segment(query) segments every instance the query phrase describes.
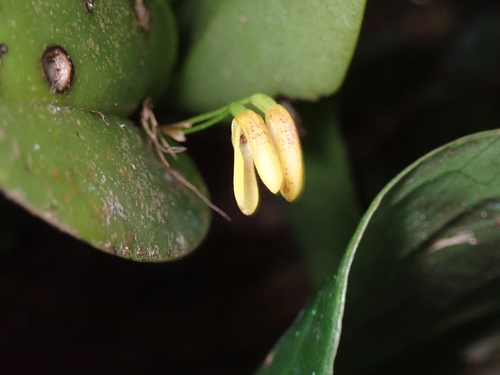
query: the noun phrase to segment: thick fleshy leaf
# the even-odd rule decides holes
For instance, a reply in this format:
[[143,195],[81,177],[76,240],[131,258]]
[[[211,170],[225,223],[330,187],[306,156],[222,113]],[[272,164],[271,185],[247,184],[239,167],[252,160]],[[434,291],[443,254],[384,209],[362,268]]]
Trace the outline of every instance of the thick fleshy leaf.
[[[22,1],[12,0],[2,0],[0,11],[0,43],[6,46],[7,52],[0,56],[0,95],[8,99],[16,99],[100,111],[105,113],[125,116],[135,111],[146,96],[157,98],[165,92],[176,57],[177,37],[174,19],[169,7],[163,0],[138,1],[122,0],[91,1],[57,0],[48,1],[40,0]],[[58,78],[59,85],[52,87],[53,79],[48,80],[47,70],[52,72],[53,78],[59,74],[67,79]],[[60,52],[57,59],[45,53],[57,46]],[[65,71],[73,71],[75,74],[60,74]],[[72,61],[69,68],[64,62]]]
[[329,0],[296,1],[282,0],[221,0],[201,1],[186,1],[183,13],[190,15],[182,22],[192,28],[191,43],[181,69],[181,74],[176,90],[183,106],[196,111],[209,110],[254,93],[261,92],[272,96],[283,95],[294,98],[312,100],[324,95],[329,95],[338,89],[344,77],[356,43],[365,4],[364,0],[335,1]]
[[[328,280],[298,319],[284,335],[258,374],[332,374],[334,360],[339,341],[348,277],[349,281],[347,312],[339,355],[339,373],[359,373],[396,353],[402,348],[433,338],[454,328],[500,310],[498,295],[500,267],[498,219],[500,215],[500,137],[498,131],[490,131],[466,137],[439,148],[414,163],[387,185],[370,206],[349,246],[336,276]],[[351,275],[349,269],[355,253],[357,253]]]
[[[500,311],[498,295],[500,280],[500,264],[498,219],[500,215],[500,134],[495,130],[466,137],[443,147],[419,162],[397,181],[384,198],[379,208],[374,214],[359,246],[357,257],[351,273],[343,337],[338,359],[339,370],[343,371],[347,368],[361,374],[367,369],[399,356],[405,351],[428,342],[435,343],[438,338],[446,341],[445,334]],[[352,361],[360,351],[364,353],[363,362]]]
[[[113,116],[107,116],[89,111],[78,111],[63,107],[28,104],[24,102],[1,100],[0,105],[0,187],[7,197],[15,201],[46,221],[102,250],[123,257],[141,261],[161,261],[170,260],[186,254],[198,245],[206,233],[211,215],[208,207],[190,190],[181,183],[164,168],[148,145],[139,128],[129,121]],[[179,154],[179,162],[172,161],[173,167],[206,194],[206,190],[196,170],[186,154]]]

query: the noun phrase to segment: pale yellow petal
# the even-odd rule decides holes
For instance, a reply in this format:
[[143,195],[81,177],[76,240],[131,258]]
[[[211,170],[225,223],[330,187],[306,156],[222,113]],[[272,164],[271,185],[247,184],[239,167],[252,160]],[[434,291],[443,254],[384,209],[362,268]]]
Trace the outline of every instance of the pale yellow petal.
[[282,195],[286,200],[291,201],[295,200],[299,195],[303,187],[304,175],[303,159],[301,145],[296,126],[292,117],[284,107],[278,104],[270,108],[266,111],[266,122],[269,127],[280,161],[283,173],[284,180],[280,191]]
[[232,142],[234,150],[234,166],[233,185],[236,202],[241,211],[246,215],[250,215],[254,213],[259,203],[259,195],[253,160],[251,150],[239,124],[236,120],[233,120],[232,125]]
[[250,110],[246,110],[238,114],[235,118],[240,125],[245,135],[252,154],[255,166],[259,175],[263,182],[271,192],[276,193],[281,189],[283,181],[283,175],[279,158],[272,140],[270,132],[261,116]]

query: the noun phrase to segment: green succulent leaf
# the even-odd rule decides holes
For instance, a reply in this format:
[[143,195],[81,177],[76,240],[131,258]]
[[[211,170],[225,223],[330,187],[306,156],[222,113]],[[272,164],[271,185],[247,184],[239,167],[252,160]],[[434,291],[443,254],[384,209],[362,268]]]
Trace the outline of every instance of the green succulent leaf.
[[[98,113],[40,104],[36,105],[20,101],[1,99],[0,104],[0,187],[4,194],[44,220],[106,252],[139,261],[163,261],[175,259],[188,253],[200,243],[208,229],[211,213],[205,203],[164,168],[148,144],[139,128],[129,121],[115,116],[105,116]],[[173,167],[205,194],[206,190],[198,173],[186,154],[181,153],[178,161],[171,160]]]
[[[334,361],[339,343],[341,324],[345,325],[336,365],[341,373],[359,373],[398,353],[403,348],[432,339],[462,325],[499,311],[498,288],[500,281],[500,263],[498,222],[500,215],[500,136],[497,130],[468,136],[437,149],[412,164],[385,187],[370,206],[348,247],[336,276],[329,279],[281,339],[257,374],[332,374]],[[346,320],[342,322],[344,308],[346,308]]]
[[201,1],[187,1],[179,13],[190,14],[182,21],[191,28],[191,43],[182,66],[176,89],[182,105],[194,111],[203,111],[218,107],[256,92],[262,92],[271,96],[282,95],[294,98],[313,100],[336,91],[342,82],[352,56],[359,32],[365,1],[361,0],[340,1],[324,0],[302,1],[276,0],[221,0]]
[[[433,152],[415,164],[396,180],[381,202],[361,240],[350,276],[342,345],[339,352],[339,369],[354,368],[359,372],[399,356],[417,346],[434,343],[437,339],[446,341],[446,334],[470,324],[476,324],[487,317],[500,311],[498,292],[500,285],[500,232],[498,228],[500,213],[500,144],[498,129],[462,138]],[[352,361],[352,356],[360,351],[365,353],[363,361]]]
[[[140,8],[141,1],[119,0],[96,1],[66,0],[53,1],[35,0],[30,1],[2,0],[0,8],[0,43],[8,49],[1,57],[0,84],[0,97],[30,101],[82,109],[89,109],[117,115],[128,115],[136,110],[146,96],[157,98],[165,92],[176,56],[177,36],[174,18],[167,3],[162,0],[151,0],[143,3],[148,6]],[[63,49],[72,63],[73,75],[58,93],[52,85],[45,71],[47,63],[45,52],[55,46]],[[140,22],[140,14],[144,19]]]

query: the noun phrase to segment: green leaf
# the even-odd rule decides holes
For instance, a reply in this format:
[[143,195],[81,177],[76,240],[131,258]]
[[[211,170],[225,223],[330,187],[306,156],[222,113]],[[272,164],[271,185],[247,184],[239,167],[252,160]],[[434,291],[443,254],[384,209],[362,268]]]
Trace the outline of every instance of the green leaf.
[[[258,374],[332,374],[334,357],[338,346],[347,285],[349,275],[349,289],[342,344],[339,353],[339,373],[361,373],[384,360],[397,354],[401,347],[417,344],[447,332],[456,327],[499,311],[498,288],[500,269],[498,218],[500,214],[500,137],[497,130],[468,136],[437,149],[412,164],[387,185],[371,205],[361,222],[344,256],[337,276],[328,280],[298,319],[283,336]],[[356,251],[357,256],[350,276],[349,269]]]
[[[433,342],[464,325],[473,323],[500,311],[498,296],[500,280],[500,264],[498,220],[500,216],[500,144],[498,131],[494,130],[465,137],[437,150],[415,164],[396,180],[392,189],[385,196],[362,238],[351,274],[342,346],[339,355],[339,368],[354,368],[361,373],[369,368],[399,356],[405,351],[428,342]],[[364,361],[356,362],[351,359],[360,351],[364,353]]]
[[345,255],[341,263],[338,274],[330,278],[282,337],[270,353],[257,373],[259,375],[283,375],[294,374],[299,375],[308,374],[315,375],[332,374],[335,355],[339,344],[347,283],[350,266],[355,253],[355,247],[351,246],[349,250]]
[[[150,15],[147,31],[142,28],[137,20],[133,2],[129,0],[93,1],[93,11],[89,12],[83,0],[34,0],[30,1],[2,0],[0,10],[0,44],[5,44],[9,50],[0,57],[0,97],[44,103],[81,109],[90,109],[116,115],[128,115],[137,109],[146,96],[156,98],[165,93],[176,56],[177,36],[174,18],[168,5],[162,0],[150,0],[145,2]],[[48,47],[59,46],[69,54],[74,72],[69,88],[63,93],[53,92],[44,71],[43,56]]]
[[181,67],[181,75],[175,91],[179,96],[182,105],[194,111],[206,111],[257,92],[262,92],[271,96],[284,95],[293,98],[313,100],[336,91],[343,80],[354,50],[361,22],[365,1],[361,0],[335,1],[331,0],[296,1],[282,0],[212,0],[187,2],[183,7],[189,7],[189,20],[184,20],[192,29],[191,42],[186,58]]
[[[143,136],[141,130],[129,121],[115,116],[104,116],[95,112],[72,110],[66,107],[60,107],[28,104],[24,102],[0,100],[0,187],[7,196],[40,217],[66,232],[112,254],[140,261],[166,261],[185,255],[196,247],[204,237],[208,227],[211,213],[205,203],[163,167]],[[171,161],[174,168],[200,189],[202,193],[207,194],[199,175],[186,154],[181,153],[178,162]]]

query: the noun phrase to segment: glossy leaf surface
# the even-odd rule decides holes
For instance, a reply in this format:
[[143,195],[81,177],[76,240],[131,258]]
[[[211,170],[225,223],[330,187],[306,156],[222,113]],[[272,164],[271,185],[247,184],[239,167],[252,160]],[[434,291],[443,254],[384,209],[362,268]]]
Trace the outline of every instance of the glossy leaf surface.
[[[365,215],[343,258],[337,277],[331,277],[293,325],[284,335],[258,374],[332,374],[334,358],[339,341],[342,318],[347,290],[347,314],[339,354],[341,372],[360,373],[396,353],[403,347],[431,339],[456,327],[500,310],[497,291],[500,278],[500,258],[497,245],[500,238],[498,227],[500,200],[500,139],[498,131],[489,131],[460,139],[432,152],[414,163],[387,185],[374,201]],[[357,253],[350,276],[349,271],[355,252]]]
[[[119,256],[140,261],[162,261],[174,259],[186,254],[198,245],[207,231],[211,214],[209,208],[190,190],[176,180],[161,164],[139,129],[132,122],[113,116],[103,116],[94,112],[73,110],[63,107],[27,104],[23,102],[1,100],[0,105],[0,186],[5,195],[57,227],[103,250]],[[207,194],[196,169],[184,152],[176,163],[172,160],[173,167]]]
[[272,96],[280,95],[310,100],[335,92],[342,82],[356,44],[364,7],[364,0],[342,1],[323,0],[305,1],[273,0],[213,0],[186,2],[185,6],[188,20],[183,21],[191,28],[191,43],[181,70],[181,76],[177,83],[182,105],[194,111],[209,110],[259,91]]

